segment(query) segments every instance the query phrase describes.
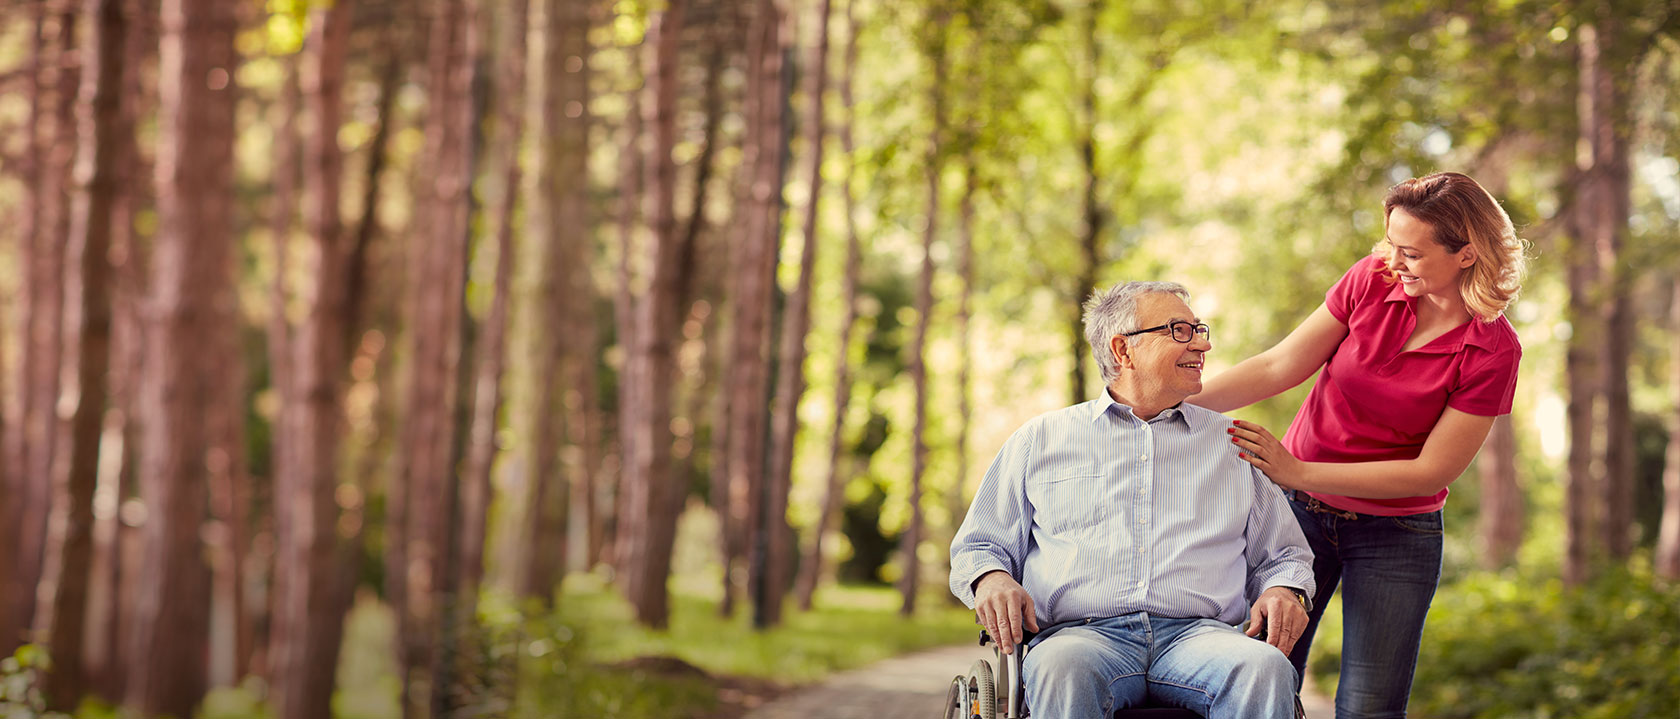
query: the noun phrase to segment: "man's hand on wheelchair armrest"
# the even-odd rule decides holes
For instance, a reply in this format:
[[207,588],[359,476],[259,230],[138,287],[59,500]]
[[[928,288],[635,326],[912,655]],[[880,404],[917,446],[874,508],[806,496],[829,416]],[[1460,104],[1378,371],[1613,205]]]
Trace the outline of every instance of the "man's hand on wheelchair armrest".
[[1015,646],[1021,643],[1023,638],[1023,630],[1039,631],[1032,599],[1020,584],[1015,581],[1008,573],[1000,570],[992,570],[975,582],[975,608],[978,622],[983,626],[997,643],[1004,654],[1013,653]]
[[1293,589],[1281,586],[1275,586],[1265,590],[1252,605],[1249,626],[1245,633],[1252,637],[1264,634],[1264,640],[1288,655],[1308,624],[1307,610]]

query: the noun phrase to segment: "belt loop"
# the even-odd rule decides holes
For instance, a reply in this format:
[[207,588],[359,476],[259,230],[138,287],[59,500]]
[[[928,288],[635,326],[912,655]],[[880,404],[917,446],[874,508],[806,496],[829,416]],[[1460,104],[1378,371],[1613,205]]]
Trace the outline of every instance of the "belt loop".
[[1306,503],[1308,511],[1318,513],[1328,514],[1349,520],[1358,520],[1358,515],[1354,512],[1340,509],[1326,504],[1317,498],[1298,490],[1292,490],[1292,494],[1295,499]]

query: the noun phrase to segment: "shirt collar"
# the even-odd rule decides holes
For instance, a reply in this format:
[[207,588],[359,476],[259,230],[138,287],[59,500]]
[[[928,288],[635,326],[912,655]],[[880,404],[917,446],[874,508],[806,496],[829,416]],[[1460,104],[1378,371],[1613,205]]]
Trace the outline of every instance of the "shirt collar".
[[[1472,317],[1452,345],[1444,350],[1448,353],[1458,353],[1467,344],[1486,350],[1496,349],[1499,342],[1495,327],[1499,318],[1495,318],[1494,322],[1484,322],[1473,316]],[[1406,303],[1406,311],[1415,316],[1415,307],[1412,303],[1414,299],[1405,293],[1402,285],[1396,281],[1384,299],[1388,303]]]
[[[1187,412],[1189,405],[1181,401],[1179,404],[1164,410],[1152,421],[1179,421],[1192,431],[1198,430],[1205,418],[1198,413]],[[1125,417],[1137,419],[1130,406],[1115,400],[1104,387],[1097,398],[1090,403],[1092,408],[1090,417],[1093,422],[1102,417],[1113,407]]]

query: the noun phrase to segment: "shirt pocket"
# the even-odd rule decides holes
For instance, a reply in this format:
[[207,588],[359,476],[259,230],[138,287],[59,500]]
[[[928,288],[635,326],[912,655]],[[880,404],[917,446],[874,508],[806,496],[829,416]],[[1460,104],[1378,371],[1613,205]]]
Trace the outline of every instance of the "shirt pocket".
[[1104,491],[1106,487],[1105,477],[1094,467],[1064,469],[1041,478],[1029,481],[1027,485],[1028,500],[1032,504],[1035,523],[1054,534],[1076,531],[1099,523],[1103,520]]

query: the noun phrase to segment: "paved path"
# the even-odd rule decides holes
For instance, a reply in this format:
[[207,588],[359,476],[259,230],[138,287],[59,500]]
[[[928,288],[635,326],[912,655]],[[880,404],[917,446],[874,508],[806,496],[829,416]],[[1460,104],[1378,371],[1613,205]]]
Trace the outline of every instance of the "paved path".
[[[750,712],[745,719],[933,719],[938,716],[949,682],[954,675],[965,672],[975,659],[993,659],[991,647],[964,645],[929,650],[888,659],[831,677],[821,684],[794,690]],[[1313,692],[1304,697],[1308,719],[1334,719],[1331,703]]]

